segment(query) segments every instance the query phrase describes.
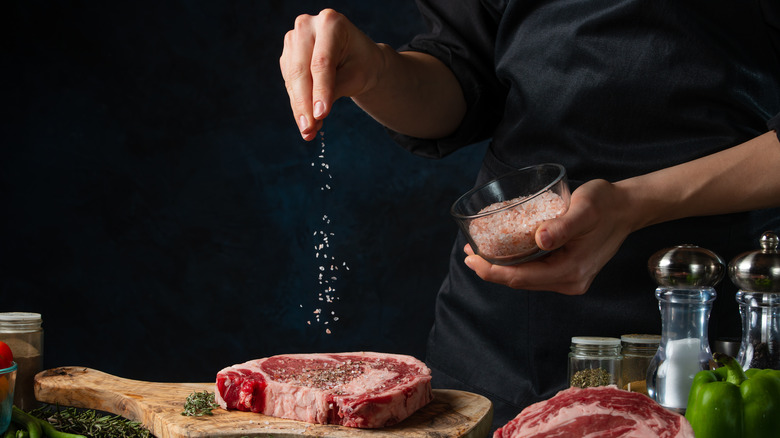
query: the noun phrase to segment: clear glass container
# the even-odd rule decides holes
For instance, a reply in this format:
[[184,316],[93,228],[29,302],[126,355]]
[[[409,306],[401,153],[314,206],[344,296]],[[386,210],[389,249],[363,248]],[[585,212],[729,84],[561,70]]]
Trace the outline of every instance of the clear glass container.
[[6,431],[11,421],[15,382],[17,371],[17,365],[14,361],[10,367],[4,369],[0,369],[0,434],[4,434]]
[[742,336],[737,359],[743,368],[780,369],[780,248],[780,239],[774,232],[768,231],[763,233],[759,240],[760,249],[743,253],[734,258],[729,264],[729,277],[740,289],[736,295],[736,299],[739,304],[742,321]]
[[43,369],[43,338],[42,319],[40,313],[12,312],[0,313],[0,340],[8,344],[14,355],[14,360],[18,366],[14,396],[14,404],[24,410],[29,410],[38,406],[34,393],[34,376]]
[[740,290],[736,295],[736,299],[739,304],[742,321],[742,337],[737,359],[744,369],[752,368],[780,370],[780,293],[747,292]]
[[646,382],[648,395],[665,408],[683,414],[687,408],[688,396],[696,373],[709,368],[709,362],[712,357],[708,336],[708,327],[712,304],[717,296],[714,286],[725,276],[726,266],[723,260],[712,251],[693,245],[686,244],[660,250],[651,256],[648,262],[649,273],[659,286],[655,291],[662,320],[662,330],[660,343],[656,353],[648,366]]
[[661,335],[639,334],[630,334],[621,336],[621,352],[623,357],[621,367],[622,371],[620,385],[624,389],[634,392],[647,393],[646,381],[648,368],[659,347]]
[[712,357],[708,337],[708,325],[712,304],[717,295],[713,287],[682,289],[659,287],[656,292],[662,319],[662,334],[658,350],[648,366],[647,377],[647,385],[648,395],[666,408],[683,414],[687,406],[688,396],[695,374],[702,370],[709,369],[709,362]]
[[474,251],[491,263],[499,265],[510,265],[522,263],[538,258],[547,253],[536,246],[534,232],[540,223],[565,213],[570,203],[570,192],[566,171],[562,164],[546,163],[511,171],[469,191],[456,200],[449,211]]
[[571,343],[571,350],[569,354],[568,375],[569,386],[582,388],[597,386],[618,385],[621,377],[621,342],[619,338],[605,337],[573,337]]

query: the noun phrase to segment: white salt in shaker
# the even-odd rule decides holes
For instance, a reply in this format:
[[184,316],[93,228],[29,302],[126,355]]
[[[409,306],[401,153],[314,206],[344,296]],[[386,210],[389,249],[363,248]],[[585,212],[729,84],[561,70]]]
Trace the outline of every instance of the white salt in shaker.
[[712,304],[717,295],[714,287],[725,275],[725,264],[719,256],[708,250],[692,245],[682,245],[658,251],[649,259],[648,266],[651,275],[659,285],[655,292],[662,319],[662,332],[659,347],[648,368],[647,375],[647,387],[649,396],[666,408],[683,414],[687,406],[689,392],[695,375],[698,371],[709,369],[709,362],[712,357],[708,337],[708,325]]

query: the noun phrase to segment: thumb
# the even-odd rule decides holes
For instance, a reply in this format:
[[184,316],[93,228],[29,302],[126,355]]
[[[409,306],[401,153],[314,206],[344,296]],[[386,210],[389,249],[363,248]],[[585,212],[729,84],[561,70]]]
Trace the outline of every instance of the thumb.
[[535,235],[535,239],[537,244],[541,249],[549,251],[562,247],[572,239],[592,229],[596,224],[597,219],[590,207],[593,204],[579,200],[574,202],[574,195],[572,201],[567,211],[562,215],[557,218],[543,222],[537,229]]
[[567,232],[567,228],[565,222],[562,218],[556,218],[543,223],[536,229],[535,238],[537,244],[542,250],[551,251],[564,245],[568,241]]
[[537,229],[535,235],[535,239],[538,246],[543,250],[550,251],[561,247],[583,230],[579,229],[587,222],[584,216],[585,211],[580,211],[581,206],[572,204],[566,213],[556,218],[543,222]]

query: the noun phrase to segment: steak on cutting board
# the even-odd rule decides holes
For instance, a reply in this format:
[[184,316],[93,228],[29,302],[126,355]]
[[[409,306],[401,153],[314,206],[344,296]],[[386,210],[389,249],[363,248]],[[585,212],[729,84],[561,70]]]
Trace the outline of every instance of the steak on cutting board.
[[581,438],[589,437],[612,438],[694,438],[694,433],[689,423],[683,416],[665,409],[646,395],[619,389],[615,385],[609,386],[582,388],[573,387],[560,392],[550,399],[528,406],[520,414],[494,433],[493,438],[531,438],[554,437]]
[[288,354],[258,359],[225,368],[217,373],[215,398],[223,409],[249,411],[267,415],[319,424],[334,424],[359,428],[376,428],[389,426],[402,421],[432,400],[430,371],[424,363],[411,356],[369,352],[348,353]]

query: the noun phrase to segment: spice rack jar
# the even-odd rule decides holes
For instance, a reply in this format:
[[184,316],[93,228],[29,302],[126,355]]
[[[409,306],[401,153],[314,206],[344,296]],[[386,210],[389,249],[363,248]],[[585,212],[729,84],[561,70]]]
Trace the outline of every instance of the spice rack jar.
[[34,394],[34,376],[43,369],[43,338],[42,319],[40,313],[12,312],[0,313],[0,340],[8,344],[14,355],[14,360],[18,366],[14,396],[14,404],[24,410],[29,410],[38,406]]
[[569,386],[581,388],[599,386],[618,385],[621,377],[621,339],[610,337],[573,337],[571,343],[571,350],[569,354],[568,373]]
[[646,379],[649,365],[656,353],[660,343],[661,335],[639,334],[629,334],[621,336],[621,351],[623,358],[621,366],[622,370],[620,386],[624,389],[634,392],[647,393]]

